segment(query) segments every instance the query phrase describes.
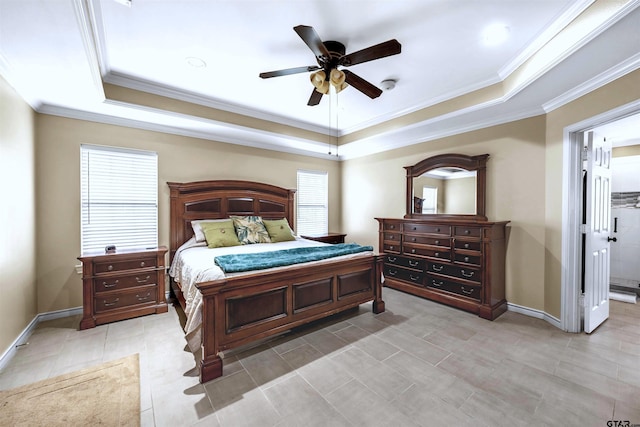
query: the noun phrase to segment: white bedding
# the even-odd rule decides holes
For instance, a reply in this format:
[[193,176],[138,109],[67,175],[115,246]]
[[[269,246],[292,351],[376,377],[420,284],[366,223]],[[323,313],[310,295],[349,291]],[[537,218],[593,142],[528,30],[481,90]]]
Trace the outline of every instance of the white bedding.
[[[276,243],[262,243],[211,249],[206,246],[206,242],[197,243],[193,237],[176,251],[169,273],[174,280],[180,284],[185,301],[185,312],[186,318],[185,331],[187,335],[187,340],[192,351],[196,351],[200,345],[200,327],[202,320],[202,300],[200,291],[194,286],[198,283],[220,279],[226,277],[238,276],[246,273],[234,273],[226,275],[214,262],[216,256],[229,254],[265,252],[300,247],[306,247],[323,246],[328,244],[296,237],[296,240]],[[337,257],[342,259],[361,256],[370,256],[372,252],[363,252],[354,254]],[[313,262],[317,263],[328,262],[336,258]],[[282,269],[288,267],[278,267],[270,270]]]

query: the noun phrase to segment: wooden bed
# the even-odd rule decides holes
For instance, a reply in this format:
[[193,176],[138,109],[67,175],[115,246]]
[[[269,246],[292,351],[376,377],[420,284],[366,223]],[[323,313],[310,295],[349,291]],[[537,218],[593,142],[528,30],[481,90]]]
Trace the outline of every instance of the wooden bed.
[[[328,260],[320,264],[301,264],[266,272],[264,271],[196,284],[203,297],[202,310],[202,359],[200,367],[200,382],[204,383],[223,375],[223,367],[219,352],[243,345],[262,338],[268,337],[357,306],[373,300],[373,312],[380,313],[385,309],[381,294],[382,257],[375,254],[347,259]],[[294,191],[258,182],[228,180],[182,183],[168,183],[170,190],[170,257],[172,262],[177,249],[193,235],[191,220],[227,218],[231,215],[258,215],[268,219],[286,218],[294,231]],[[184,304],[179,286],[171,279],[172,293]]]

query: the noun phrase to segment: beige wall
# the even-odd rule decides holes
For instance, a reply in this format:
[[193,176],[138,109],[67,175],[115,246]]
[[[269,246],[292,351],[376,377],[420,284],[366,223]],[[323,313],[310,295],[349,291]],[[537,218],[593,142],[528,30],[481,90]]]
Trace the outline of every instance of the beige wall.
[[568,127],[630,103],[640,99],[640,70],[636,70],[586,95],[551,112],[547,116],[546,136],[547,146],[545,158],[546,165],[545,186],[545,197],[546,213],[545,229],[546,253],[545,262],[546,266],[544,279],[546,312],[560,318],[561,310],[562,248],[562,171],[568,160],[563,157],[563,145],[565,141],[564,129]]
[[38,237],[37,260],[38,277],[37,286],[38,313],[82,306],[81,281],[75,270],[80,249],[79,166],[80,144],[93,144],[125,147],[156,151],[158,155],[159,175],[159,243],[169,245],[169,193],[166,181],[182,182],[213,179],[238,179],[258,181],[295,189],[297,169],[324,170],[329,173],[329,225],[332,230],[341,231],[341,183],[340,166],[338,162],[245,147],[198,139],[46,115],[37,115],[37,169]]
[[377,224],[374,217],[402,217],[405,213],[405,166],[412,165],[423,159],[434,155],[453,152],[471,155],[490,153],[487,169],[487,215],[490,220],[509,220],[507,254],[507,298],[509,302],[540,310],[544,309],[544,225],[545,123],[544,115],[532,118],[424,143],[362,158],[343,162],[343,219],[344,231],[349,233],[349,239],[377,247]]
[[35,194],[34,133],[34,112],[0,76],[0,179],[1,184],[0,226],[0,288],[4,303],[2,309],[2,321],[0,321],[0,353],[5,351],[34,318],[37,313],[36,306],[36,253],[35,214],[36,205]]

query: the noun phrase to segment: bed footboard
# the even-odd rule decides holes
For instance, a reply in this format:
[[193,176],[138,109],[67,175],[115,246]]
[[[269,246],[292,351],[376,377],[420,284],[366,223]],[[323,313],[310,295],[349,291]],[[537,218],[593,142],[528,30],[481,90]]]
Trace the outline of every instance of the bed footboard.
[[286,269],[228,278],[196,285],[203,295],[202,344],[202,360],[200,370],[200,382],[204,383],[222,375],[223,367],[219,352],[240,346],[262,338],[285,332],[291,329],[354,307],[373,300],[373,313],[382,313],[385,309],[381,294],[381,279],[383,258],[379,255],[323,263],[312,267],[301,265]]

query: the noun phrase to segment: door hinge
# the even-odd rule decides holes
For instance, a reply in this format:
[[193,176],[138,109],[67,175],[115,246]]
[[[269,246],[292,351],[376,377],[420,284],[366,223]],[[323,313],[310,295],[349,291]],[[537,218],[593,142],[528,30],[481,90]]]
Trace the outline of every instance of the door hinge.
[[579,306],[581,307],[585,307],[585,298],[584,294],[580,294],[579,299]]
[[581,158],[582,161],[587,161],[589,158],[589,152],[588,147],[584,147],[582,151]]
[[588,231],[587,224],[581,224],[580,227],[580,233],[582,234],[586,234]]

